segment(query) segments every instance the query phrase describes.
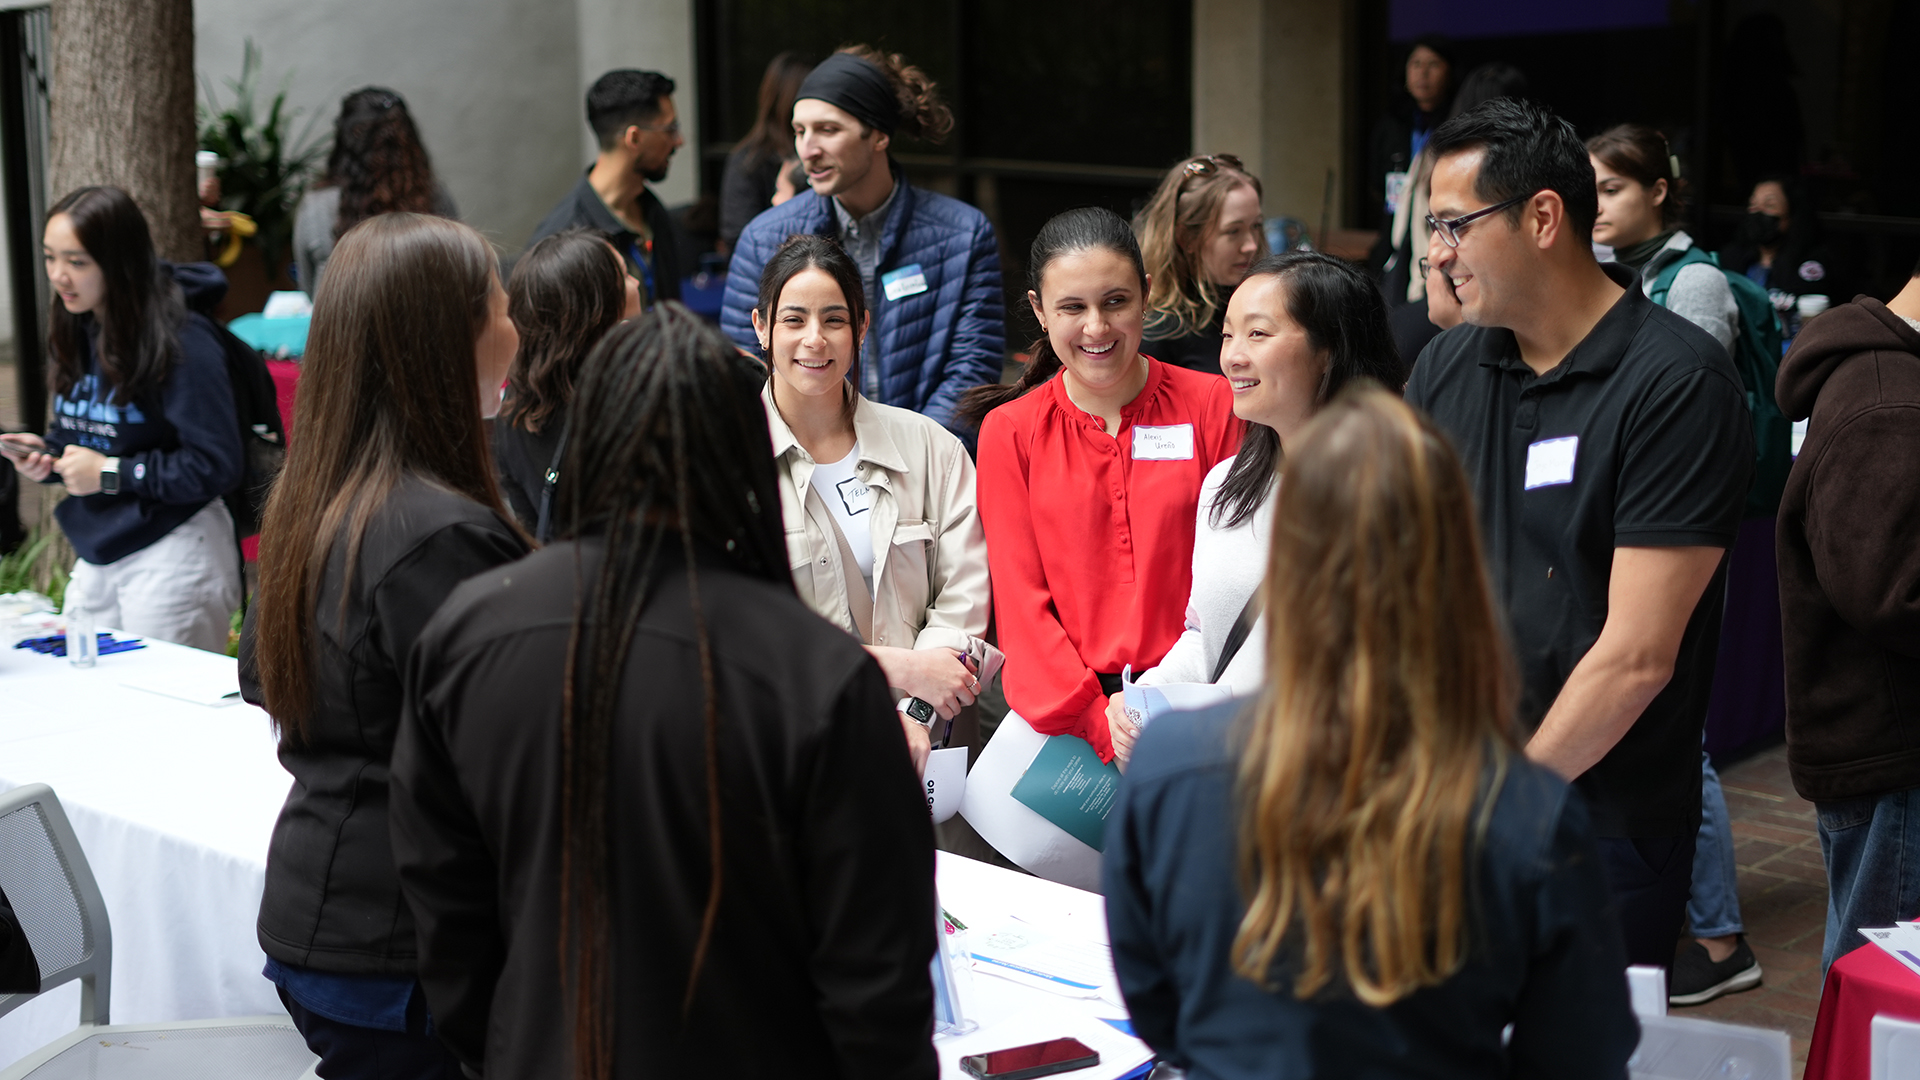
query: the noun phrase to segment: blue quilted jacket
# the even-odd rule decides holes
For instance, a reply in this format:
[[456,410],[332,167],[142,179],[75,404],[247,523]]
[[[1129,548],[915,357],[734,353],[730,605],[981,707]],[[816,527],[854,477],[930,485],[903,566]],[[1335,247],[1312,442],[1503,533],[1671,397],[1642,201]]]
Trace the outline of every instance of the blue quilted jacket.
[[[994,230],[980,210],[954,199],[907,185],[896,167],[896,197],[885,227],[877,275],[918,264],[927,284],[924,291],[889,302],[884,295],[867,297],[873,318],[861,363],[878,369],[880,402],[921,412],[948,427],[971,445],[973,432],[957,425],[954,415],[960,396],[971,387],[999,382],[1004,360],[1004,322],[1002,281]],[[804,232],[837,237],[840,225],[829,200],[808,190],[752,219],[736,243],[726,282],[720,325],[731,338],[750,352],[759,353],[751,318],[763,265],[789,236]]]

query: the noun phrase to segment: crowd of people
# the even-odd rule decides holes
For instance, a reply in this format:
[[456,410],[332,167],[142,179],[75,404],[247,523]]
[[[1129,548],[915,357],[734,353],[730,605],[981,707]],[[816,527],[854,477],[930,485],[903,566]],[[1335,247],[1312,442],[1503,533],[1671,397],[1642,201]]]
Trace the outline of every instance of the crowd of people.
[[[257,934],[279,995],[330,1077],[706,1075],[932,1076],[935,837],[918,779],[933,747],[978,744],[996,681],[1011,725],[1077,738],[1124,773],[1100,868],[1117,971],[1136,1030],[1170,1064],[1209,1078],[1364,1073],[1622,1075],[1637,1038],[1623,972],[1629,963],[1671,968],[1674,1000],[1704,1000],[1760,979],[1733,894],[1726,808],[1702,742],[1731,592],[1777,534],[1787,708],[1795,782],[1817,803],[1832,892],[1826,962],[1860,943],[1854,929],[1920,914],[1911,808],[1920,795],[1920,268],[1900,296],[1811,311],[1799,298],[1827,276],[1808,209],[1786,182],[1761,183],[1737,257],[1709,258],[1677,224],[1683,185],[1659,131],[1628,124],[1584,140],[1501,70],[1453,96],[1447,58],[1429,42],[1408,62],[1415,121],[1382,142],[1393,278],[1316,251],[1268,252],[1258,177],[1226,152],[1178,162],[1134,221],[1095,207],[1055,215],[1031,243],[1025,294],[1040,336],[1008,384],[997,237],[979,209],[911,184],[888,150],[896,133],[937,141],[953,124],[936,86],[903,57],[860,46],[769,67],[756,133],[729,162],[730,266],[718,329],[679,306],[673,224],[651,190],[682,140],[666,75],[611,71],[586,96],[599,154],[506,275],[488,242],[454,217],[397,94],[370,88],[345,100],[327,182],[300,212],[301,279],[314,298],[292,444],[264,511],[256,588],[238,640],[243,694],[271,715],[293,786],[272,835]],[[80,557],[68,595],[106,626],[217,649],[242,581],[225,496],[244,471],[224,342],[207,314],[218,276],[160,262],[133,200],[106,187],[72,192],[47,215],[54,423],[0,442],[23,478],[65,486],[58,518]],[[1214,683],[1232,703],[1144,722],[1119,692],[1128,668],[1145,684]],[[1433,325],[1410,357],[1401,314],[1411,306]],[[1784,423],[1813,417],[1796,463]]]

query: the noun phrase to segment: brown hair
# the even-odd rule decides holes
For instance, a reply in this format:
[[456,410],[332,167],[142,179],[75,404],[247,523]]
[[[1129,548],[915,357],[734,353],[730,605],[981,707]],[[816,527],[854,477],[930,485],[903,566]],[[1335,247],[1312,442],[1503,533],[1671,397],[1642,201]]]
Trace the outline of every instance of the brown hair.
[[344,546],[349,583],[367,524],[405,473],[417,474],[507,516],[500,501],[480,410],[474,351],[497,277],[496,260],[486,241],[469,226],[429,215],[395,213],[367,219],[339,240],[315,299],[296,411],[299,439],[293,442],[265,510],[259,559],[255,648],[266,708],[283,736],[303,741],[315,689],[313,668],[319,584],[334,548]]
[[942,143],[955,126],[951,109],[939,98],[938,85],[920,69],[908,63],[901,53],[886,53],[866,45],[847,45],[836,51],[864,59],[878,67],[892,85],[899,104],[898,131],[933,144]]
[[1588,152],[1624,177],[1634,180],[1650,192],[1658,181],[1666,181],[1668,194],[1659,207],[1663,229],[1675,227],[1684,219],[1684,183],[1678,174],[1677,161],[1665,136],[1654,128],[1639,124],[1619,124],[1587,140],[1585,145]]
[[753,126],[739,143],[739,148],[749,150],[749,163],[755,164],[770,159],[783,160],[793,156],[794,141],[791,122],[794,102],[800,86],[815,65],[798,52],[790,50],[777,54],[768,64],[758,90],[756,117]]
[[587,353],[621,318],[626,300],[624,264],[602,235],[584,228],[567,230],[542,239],[517,260],[508,283],[509,313],[519,335],[519,345],[508,373],[507,392],[499,417],[527,432],[539,432],[549,417],[572,398],[576,375]]
[[1278,496],[1267,581],[1267,611],[1287,613],[1270,624],[1268,647],[1269,688],[1249,715],[1239,773],[1239,863],[1247,908],[1231,949],[1236,973],[1267,987],[1284,943],[1295,996],[1305,1000],[1336,981],[1376,1008],[1446,979],[1467,957],[1469,834],[1484,835],[1483,791],[1497,792],[1516,743],[1509,725],[1516,693],[1511,663],[1479,550],[1470,484],[1449,444],[1432,421],[1380,387],[1362,383],[1327,406],[1298,439]]
[[[1229,155],[1201,155],[1184,160],[1171,169],[1133,223],[1151,283],[1148,299],[1147,336],[1157,339],[1184,336],[1209,326],[1226,302],[1218,287],[1204,275],[1200,258],[1207,243],[1218,233],[1221,210],[1228,194],[1244,185],[1263,198],[1261,181],[1244,170],[1239,158]],[[1261,232],[1261,255],[1265,255],[1265,231]]]
[[157,396],[177,361],[177,328],[187,315],[176,285],[159,264],[146,218],[131,197],[119,187],[89,185],[68,193],[47,212],[47,222],[64,213],[76,237],[103,274],[104,295],[98,310],[81,315],[69,313],[57,295],[51,298],[49,320],[49,383],[56,396],[68,393],[84,374],[84,342],[88,320],[101,328],[95,358],[103,386],[117,405],[138,397]]
[[[859,398],[856,388],[859,382],[860,348],[864,340],[868,313],[859,269],[836,239],[800,232],[789,237],[766,263],[760,277],[756,311],[771,337],[775,311],[785,287],[795,276],[809,269],[818,269],[828,274],[841,289],[855,334],[855,351],[843,400],[842,416],[848,427],[852,425]],[[772,348],[762,349],[769,384],[777,377]]]
[[428,156],[404,101],[395,91],[369,86],[345,96],[335,127],[335,138],[322,185],[340,187],[340,199],[334,227],[336,240],[364,219],[388,212],[434,213],[436,205],[435,179]]

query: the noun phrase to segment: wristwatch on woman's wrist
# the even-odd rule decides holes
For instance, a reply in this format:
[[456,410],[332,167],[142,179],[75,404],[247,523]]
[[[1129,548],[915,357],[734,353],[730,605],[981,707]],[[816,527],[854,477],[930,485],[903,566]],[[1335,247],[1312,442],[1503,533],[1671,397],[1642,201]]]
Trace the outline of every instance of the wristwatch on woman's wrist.
[[120,459],[116,457],[110,457],[105,459],[100,472],[100,490],[102,494],[115,495],[120,494],[120,480],[119,467]]
[[919,698],[910,696],[901,699],[897,704],[898,710],[930,731],[938,713],[931,704]]

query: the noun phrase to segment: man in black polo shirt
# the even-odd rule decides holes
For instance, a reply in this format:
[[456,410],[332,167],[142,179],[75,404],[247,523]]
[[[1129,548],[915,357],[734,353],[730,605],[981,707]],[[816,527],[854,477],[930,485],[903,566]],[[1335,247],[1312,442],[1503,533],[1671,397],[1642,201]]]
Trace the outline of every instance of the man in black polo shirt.
[[672,154],[684,143],[672,97],[676,85],[671,78],[656,72],[622,69],[603,74],[587,92],[587,118],[600,146],[596,159],[572,189],[537,227],[528,245],[568,228],[583,227],[605,234],[622,256],[629,273],[641,284],[644,306],[680,297],[680,273],[676,226],[666,207],[646,185],[666,179]]
[[1683,923],[1701,803],[1700,745],[1719,634],[1726,550],[1734,541],[1755,457],[1741,382],[1724,349],[1707,333],[1649,301],[1625,269],[1597,264],[1589,243],[1598,204],[1591,162],[1572,128],[1539,105],[1500,98],[1457,117],[1435,132],[1428,260],[1454,284],[1466,322],[1426,346],[1406,390],[1407,400],[1428,410],[1454,439],[1475,485],[1492,574],[1506,610],[1523,681],[1521,712],[1529,757],[1575,782],[1589,804],[1632,963],[1669,966]]

